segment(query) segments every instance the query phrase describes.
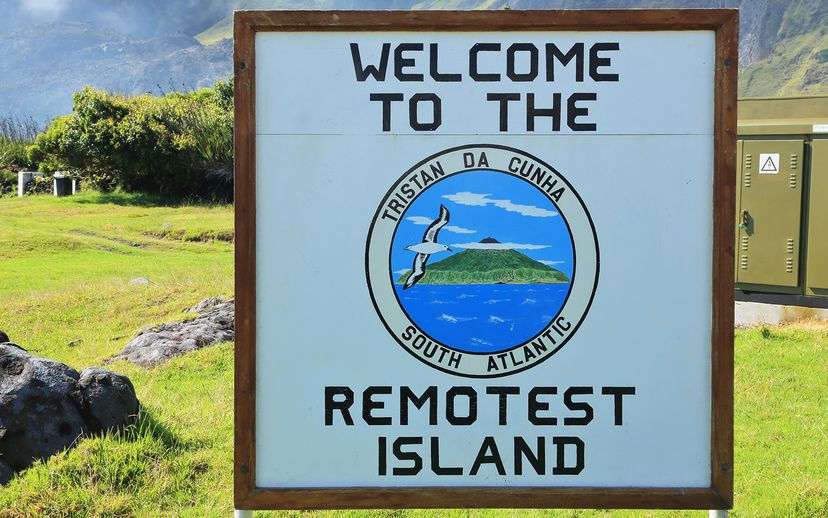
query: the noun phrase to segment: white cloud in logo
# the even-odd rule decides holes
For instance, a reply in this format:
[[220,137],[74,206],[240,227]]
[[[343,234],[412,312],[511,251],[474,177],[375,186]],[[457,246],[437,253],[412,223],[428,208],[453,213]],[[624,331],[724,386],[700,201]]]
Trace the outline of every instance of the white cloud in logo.
[[552,265],[561,264],[565,263],[565,261],[559,260],[551,261],[553,260],[539,260],[537,261],[547,265]]
[[489,194],[479,194],[468,192],[459,192],[459,193],[444,195],[443,198],[449,199],[449,200],[462,205],[473,206],[485,206],[494,201],[495,200],[488,199]]
[[[477,232],[477,231],[457,226],[451,225],[446,225],[442,230],[459,234],[472,234]],[[430,225],[434,220],[430,218],[422,216],[410,216],[405,219],[412,222],[416,225]]]
[[449,245],[452,247],[467,249],[499,250],[507,250],[511,249],[516,250],[535,250],[547,248],[552,245],[524,244],[507,242],[509,243],[495,243],[473,242],[468,243],[459,243]]
[[459,226],[447,225],[442,229],[450,232],[460,234],[473,234],[477,232],[475,230],[467,229]]
[[492,205],[510,212],[515,212],[524,216],[535,217],[553,217],[558,216],[558,212],[552,211],[531,205],[517,204],[505,199],[501,200],[493,199],[489,198],[490,194],[481,194],[469,192],[457,192],[459,193],[444,195],[443,197],[457,204],[469,206],[485,206]]

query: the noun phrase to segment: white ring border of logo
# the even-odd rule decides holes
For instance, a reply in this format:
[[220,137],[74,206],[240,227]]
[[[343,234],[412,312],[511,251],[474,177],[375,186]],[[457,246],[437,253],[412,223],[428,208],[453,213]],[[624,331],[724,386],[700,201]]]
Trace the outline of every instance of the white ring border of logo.
[[[541,363],[560,350],[575,333],[589,310],[597,287],[600,262],[597,236],[593,222],[580,196],[563,176],[543,161],[526,152],[506,146],[487,144],[474,144],[447,149],[429,157],[410,168],[391,187],[380,203],[370,226],[366,248],[366,274],[370,296],[377,312],[388,331],[405,350],[429,366],[450,374],[474,378],[494,378],[518,373]],[[433,339],[409,318],[397,299],[390,270],[391,245],[397,227],[403,218],[396,221],[381,218],[383,210],[401,183],[412,174],[438,161],[445,172],[443,179],[459,173],[477,170],[492,170],[512,175],[535,186],[553,202],[568,224],[574,247],[574,266],[569,295],[560,311],[535,338],[511,348],[493,353],[472,353],[459,350]],[[528,160],[547,171],[566,191],[557,202],[538,186],[509,169],[509,165],[516,156],[523,160]],[[415,348],[401,336],[410,325],[437,345],[462,354],[458,367],[450,367],[446,362],[435,362],[434,353],[429,358],[425,353],[427,347]],[[512,365],[493,372],[488,371],[490,357],[511,353]],[[489,165],[485,167],[466,167],[462,155],[472,152],[476,158],[485,151]],[[546,332],[557,341],[540,354],[530,343],[542,335]],[[530,347],[531,352],[538,353],[535,359],[516,364],[514,351],[519,350],[518,359],[524,347]],[[554,324],[562,318],[570,325],[564,332]],[[419,191],[415,197],[408,201],[407,207],[427,188]]]

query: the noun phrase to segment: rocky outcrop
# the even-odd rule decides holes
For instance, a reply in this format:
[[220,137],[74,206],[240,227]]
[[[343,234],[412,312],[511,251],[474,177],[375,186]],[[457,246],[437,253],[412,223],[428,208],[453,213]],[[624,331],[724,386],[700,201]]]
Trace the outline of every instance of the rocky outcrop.
[[0,342],[0,484],[8,482],[14,472],[24,469],[37,459],[43,459],[73,445],[80,436],[112,430],[128,425],[138,415],[139,405],[133,385],[127,377],[101,368],[88,368],[80,373],[62,363],[32,355],[16,344]]
[[144,367],[151,367],[195,350],[235,339],[234,325],[235,309],[234,299],[209,298],[183,312],[188,313],[198,313],[197,317],[191,320],[166,323],[148,327],[141,330],[110,362],[125,360]]

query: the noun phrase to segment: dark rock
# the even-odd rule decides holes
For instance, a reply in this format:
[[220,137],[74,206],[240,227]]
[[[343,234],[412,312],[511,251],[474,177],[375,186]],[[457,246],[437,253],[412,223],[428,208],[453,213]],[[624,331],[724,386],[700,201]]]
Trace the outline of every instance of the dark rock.
[[14,472],[24,469],[36,459],[48,457],[72,444],[83,431],[85,424],[82,416],[72,396],[79,376],[77,372],[63,364],[34,356],[20,348],[2,344],[0,348],[0,427],[7,431],[0,442],[0,457]]
[[126,424],[136,414],[139,405],[131,384],[125,377],[97,368],[85,370],[83,375],[61,363],[32,355],[13,343],[2,343],[0,347],[0,438],[0,484],[8,480],[8,470],[14,472],[24,469],[37,459],[44,459],[74,444],[81,435],[109,429]]
[[14,471],[4,462],[0,459],[0,485],[7,484],[12,479],[14,475]]
[[0,343],[10,342],[10,340],[7,334],[1,330],[0,331]]
[[184,311],[190,313],[200,313],[197,317],[188,321],[166,323],[142,328],[132,340],[128,342],[122,351],[112,358],[110,362],[125,360],[141,366],[150,367],[198,349],[235,339],[234,324],[235,308],[233,299],[209,298]]
[[131,423],[138,414],[139,405],[134,388],[128,377],[97,367],[90,367],[81,372],[77,385],[83,412],[91,432],[110,431],[122,427]]

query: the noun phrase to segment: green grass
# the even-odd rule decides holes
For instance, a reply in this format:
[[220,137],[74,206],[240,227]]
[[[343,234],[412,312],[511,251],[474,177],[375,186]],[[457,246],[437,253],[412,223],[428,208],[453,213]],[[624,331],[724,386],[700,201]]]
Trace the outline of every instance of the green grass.
[[762,328],[737,332],[736,350],[736,408],[735,431],[736,503],[746,516],[828,517],[828,325],[805,326],[801,325],[778,328]]
[[[233,294],[232,206],[169,205],[161,199],[143,196],[86,194],[72,198],[35,197],[0,200],[0,329],[34,353],[62,361],[77,369],[100,364],[121,348],[140,325],[182,318],[182,310],[209,296]],[[107,367],[130,376],[145,410],[136,425],[119,434],[81,439],[77,447],[31,467],[0,491],[0,517],[57,516],[229,516],[232,512],[232,385],[233,343],[198,351],[151,370],[120,362]],[[801,325],[737,331],[736,352],[736,502],[733,517],[828,517],[828,325]],[[457,510],[449,511],[314,512],[308,516],[426,517],[439,515],[455,517],[706,516],[706,512],[653,511]],[[139,275],[152,280],[150,285],[129,285],[128,280]],[[271,513],[288,517],[299,513]]]

